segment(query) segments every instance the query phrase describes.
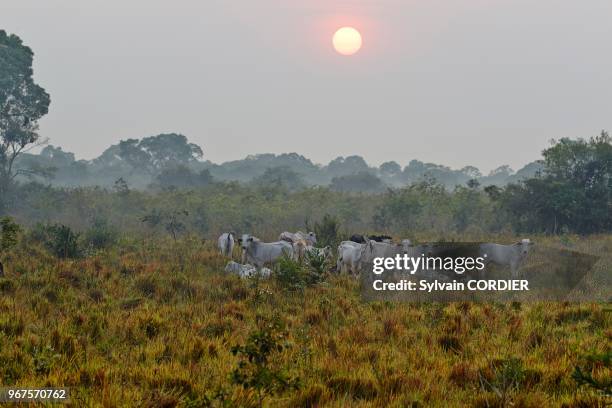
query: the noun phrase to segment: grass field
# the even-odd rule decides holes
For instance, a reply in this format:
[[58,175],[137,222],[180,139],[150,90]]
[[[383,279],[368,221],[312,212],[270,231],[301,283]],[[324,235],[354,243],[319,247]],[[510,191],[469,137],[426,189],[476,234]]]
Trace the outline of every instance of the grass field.
[[[0,279],[0,382],[4,385],[70,387],[73,406],[298,406],[493,407],[576,407],[603,406],[612,402],[587,386],[579,387],[572,375],[577,365],[586,368],[597,380],[610,381],[610,365],[588,363],[587,355],[610,352],[612,329],[609,303],[575,304],[533,304],[465,303],[445,304],[362,303],[355,279],[333,276],[302,289],[289,290],[277,280],[247,281],[222,273],[225,262],[208,242],[186,238],[176,241],[154,242],[125,240],[114,249],[93,254],[79,261],[58,260],[37,246],[23,246],[7,261],[8,277]],[[252,367],[240,352],[231,353],[234,346],[247,345],[254,334],[266,335],[272,346],[259,368],[278,380],[262,391],[237,384],[231,377],[243,360],[243,373]],[[576,239],[575,248],[595,248],[599,254],[612,254],[611,236]]]

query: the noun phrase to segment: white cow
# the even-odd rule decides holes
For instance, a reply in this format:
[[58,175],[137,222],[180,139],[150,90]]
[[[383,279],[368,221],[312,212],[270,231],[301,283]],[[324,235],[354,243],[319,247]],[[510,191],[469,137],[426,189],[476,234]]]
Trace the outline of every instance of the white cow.
[[272,272],[272,270],[268,268],[264,267],[259,270],[259,276],[263,277],[264,278],[268,278],[271,276]]
[[342,241],[338,247],[337,273],[347,272],[345,273],[359,274],[361,266],[361,260],[362,250],[365,244],[361,244],[351,241]]
[[485,258],[485,262],[503,266],[509,266],[513,277],[517,277],[519,267],[529,253],[530,246],[533,245],[529,239],[523,239],[520,241],[511,245],[503,245],[492,243],[486,243],[480,244],[479,252],[481,257]]
[[223,256],[227,256],[232,257],[233,250],[235,243],[235,237],[234,239],[235,233],[233,232],[227,232],[222,234],[218,239],[218,246],[220,251]]
[[410,239],[404,239],[401,241],[401,245],[404,252],[406,252],[410,250],[410,248],[414,248]]
[[312,246],[316,245],[317,241],[316,235],[314,232],[310,232],[307,234],[298,230],[296,233],[286,232],[281,233],[279,237],[279,241],[286,241],[291,243],[295,243],[300,240],[304,240],[308,246]]
[[229,273],[235,274],[243,278],[249,277],[256,273],[257,269],[253,265],[247,264],[244,265],[233,261],[231,261],[225,266],[225,271]]
[[226,266],[225,270],[226,272],[235,274],[239,276],[244,279],[249,278],[256,276],[267,278],[271,276],[271,270],[267,268],[262,268],[258,271],[253,265],[247,264],[243,265],[235,262],[231,260]]
[[309,251],[314,247],[310,245],[303,239],[295,240],[292,244],[294,256],[294,259],[299,260],[303,260],[305,253]]
[[272,264],[284,254],[290,257],[294,256],[293,248],[291,244],[285,241],[281,241],[269,243],[262,242],[257,238],[245,233],[239,241],[243,252],[242,257],[244,263],[251,263],[258,267],[262,267],[266,264]]

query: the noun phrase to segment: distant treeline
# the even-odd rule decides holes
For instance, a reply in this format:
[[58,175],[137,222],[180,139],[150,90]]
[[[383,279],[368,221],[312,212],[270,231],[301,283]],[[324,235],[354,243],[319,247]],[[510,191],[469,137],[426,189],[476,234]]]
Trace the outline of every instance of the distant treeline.
[[326,216],[338,225],[343,232],[382,232],[405,237],[477,237],[482,234],[509,233],[595,233],[612,231],[612,140],[606,132],[589,140],[562,139],[543,152],[543,170],[535,176],[503,187],[481,185],[475,178],[450,190],[434,178],[426,178],[406,186],[387,189],[378,193],[359,193],[334,190],[328,187],[313,186],[294,189],[282,182],[248,183],[210,181],[198,187],[168,187],[143,190],[134,189],[126,182],[115,182],[112,188],[100,187],[60,188],[33,182],[16,184],[9,199],[4,201],[7,212],[23,224],[50,223],[66,224],[79,231],[101,227],[147,235],[195,233],[200,236],[212,238],[221,232],[230,230],[252,233],[266,239],[275,239],[280,231],[312,228]]
[[450,189],[474,179],[482,185],[503,185],[534,176],[543,166],[534,161],[515,173],[508,165],[501,166],[484,176],[476,167],[470,166],[455,170],[445,166],[413,160],[403,168],[394,161],[384,163],[378,167],[371,167],[361,156],[338,157],[326,165],[318,165],[298,153],[279,154],[261,154],[250,156],[244,159],[217,164],[202,159],[204,155],[203,149],[180,134],[162,134],[138,140],[134,139],[125,140],[110,147],[94,160],[77,160],[74,154],[64,151],[61,147],[47,146],[38,154],[21,154],[16,162],[17,166],[36,170],[23,175],[20,180],[28,178],[58,186],[113,186],[118,179],[122,179],[132,188],[142,189],[153,186],[199,187],[214,181],[234,181],[263,184],[281,184],[293,190],[315,185],[327,186],[336,191],[371,192],[382,192],[388,187],[399,187],[432,178]]

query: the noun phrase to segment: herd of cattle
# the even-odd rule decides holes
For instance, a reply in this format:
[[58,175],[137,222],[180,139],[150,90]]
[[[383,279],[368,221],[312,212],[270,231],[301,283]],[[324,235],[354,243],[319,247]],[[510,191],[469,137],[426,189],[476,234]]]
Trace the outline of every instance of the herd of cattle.
[[[237,274],[242,277],[250,277],[257,273],[263,276],[268,276],[272,272],[265,266],[271,266],[284,255],[297,260],[302,260],[306,254],[314,254],[330,259],[333,254],[330,246],[322,248],[317,247],[317,238],[314,232],[304,233],[300,231],[294,233],[284,232],[280,234],[278,241],[266,243],[251,235],[243,234],[239,239],[234,232],[223,233],[218,239],[218,244],[221,254],[231,258],[237,241],[241,249],[241,263],[230,261],[226,267],[226,271]],[[423,255],[434,257],[439,253],[439,247],[432,243],[417,245],[413,245],[409,239],[404,239],[399,243],[394,243],[391,237],[383,235],[371,235],[367,237],[360,235],[354,235],[347,241],[342,241],[337,249],[336,272],[357,275],[364,271],[366,265],[371,265],[375,258],[393,258],[398,254],[402,255],[406,254],[410,257],[417,257]],[[524,239],[512,245],[505,245],[493,243],[481,243],[478,248],[479,255],[484,257],[488,263],[493,263],[500,266],[508,266],[513,276],[516,276],[520,265],[528,254],[532,242],[528,239]]]

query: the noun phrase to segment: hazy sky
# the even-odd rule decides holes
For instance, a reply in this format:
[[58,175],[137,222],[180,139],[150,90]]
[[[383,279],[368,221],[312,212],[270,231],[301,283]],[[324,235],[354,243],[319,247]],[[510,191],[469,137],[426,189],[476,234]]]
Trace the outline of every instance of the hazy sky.
[[[206,158],[218,162],[266,152],[298,152],[322,164],[339,155],[360,154],[372,165],[393,159],[404,165],[414,158],[459,167],[472,163],[485,171],[504,163],[516,169],[538,157],[551,138],[592,136],[604,128],[612,129],[612,1],[608,0],[90,0],[0,0],[0,27],[19,35],[35,52],[35,78],[53,97],[49,115],[41,121],[41,134],[82,158],[92,158],[120,139],[139,138],[164,132],[181,132],[203,147]],[[360,29],[364,44],[359,54],[345,58],[332,51],[331,39],[335,29],[347,25]]]

